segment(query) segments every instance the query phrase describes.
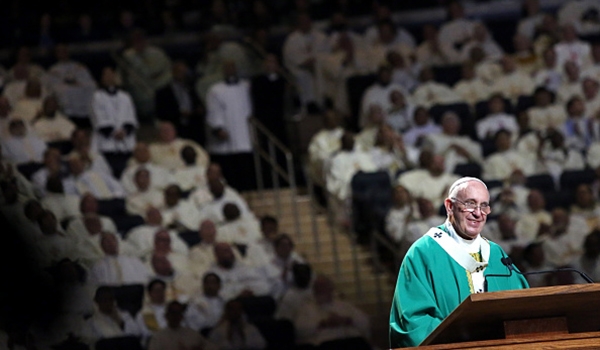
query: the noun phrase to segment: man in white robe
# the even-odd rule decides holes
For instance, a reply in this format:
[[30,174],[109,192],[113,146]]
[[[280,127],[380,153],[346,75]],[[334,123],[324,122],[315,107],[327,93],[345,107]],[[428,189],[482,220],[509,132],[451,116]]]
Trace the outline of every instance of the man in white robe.
[[101,235],[101,246],[104,253],[105,257],[93,264],[90,270],[90,280],[97,285],[108,285],[115,286],[131,284],[146,284],[150,278],[151,274],[148,268],[139,258],[123,255],[119,253],[119,247],[118,240],[114,234],[103,232]]
[[176,169],[185,167],[185,164],[179,155],[182,149],[187,145],[192,146],[197,153],[197,165],[208,165],[209,159],[208,155],[204,149],[198,144],[191,140],[179,138],[177,135],[176,130],[172,123],[168,122],[159,122],[158,127],[158,141],[154,142],[149,145],[150,157],[152,163],[167,169],[171,171]]
[[144,336],[148,335],[146,330],[141,327],[131,316],[128,312],[117,309],[114,293],[110,287],[102,286],[97,289],[94,298],[96,305],[96,310],[90,319],[86,321],[83,331],[83,337],[86,342],[91,345],[102,339],[114,338],[126,336]]
[[296,344],[311,344],[317,346],[327,341],[359,337],[366,341],[370,337],[369,320],[366,314],[353,305],[335,298],[333,282],[328,278],[324,276],[318,276],[314,282],[312,287],[314,299],[302,308],[299,312],[294,321],[294,325],[296,330]]
[[327,110],[323,115],[323,128],[314,135],[311,139],[308,146],[309,168],[309,173],[313,181],[318,185],[324,186],[325,182],[325,172],[326,164],[331,156],[341,147],[341,137],[343,133],[343,129],[340,125],[339,115],[334,110]]
[[458,180],[458,176],[445,172],[445,158],[441,155],[435,155],[430,151],[423,151],[421,154],[421,168],[408,171],[400,175],[398,179],[398,183],[408,189],[413,197],[422,197],[430,200],[433,204],[435,208],[439,208],[442,204],[448,189],[454,181]]
[[68,47],[62,43],[55,46],[55,54],[58,61],[48,69],[48,74],[49,82],[59,99],[65,114],[71,118],[78,120],[86,120],[89,124],[89,119],[91,115],[92,96],[96,88],[96,84],[88,68],[84,65],[71,59],[69,53]]
[[65,180],[69,185],[68,189],[74,189],[76,194],[81,196],[89,192],[97,198],[102,200],[107,199],[123,198],[125,196],[125,192],[119,182],[112,176],[92,170],[85,170],[83,161],[78,156],[74,156],[69,159],[69,167],[71,176]]
[[314,72],[315,62],[318,55],[329,51],[327,36],[312,26],[311,19],[309,15],[305,13],[301,13],[297,15],[296,29],[287,36],[283,46],[283,61],[286,68],[290,70],[294,76],[299,89],[300,96],[302,104],[306,105],[311,102],[318,103],[317,98],[316,86]]
[[173,181],[172,176],[166,168],[152,163],[151,160],[150,150],[147,143],[143,142],[137,142],[133,152],[132,157],[128,160],[128,165],[121,176],[120,181],[127,193],[134,193],[137,191],[134,179],[136,173],[141,167],[149,171],[151,181],[150,185],[152,189],[162,190]]
[[200,216],[203,218],[207,218],[212,220],[218,224],[224,222],[223,207],[228,203],[234,203],[240,210],[242,216],[254,216],[245,200],[241,197],[239,193],[232,188],[223,184],[222,180],[218,179],[211,179],[208,183],[210,193],[212,194],[212,199],[204,203],[200,208]]
[[[155,234],[160,230],[164,230],[162,216],[159,210],[155,208],[149,208],[145,214],[145,224],[134,227],[126,234],[126,240],[129,246],[130,253],[141,258],[153,249]],[[171,240],[171,244],[173,251],[184,255],[188,253],[188,248],[186,244],[179,236],[175,230],[167,230]]]
[[102,89],[97,90],[94,94],[92,99],[93,125],[95,133],[95,140],[98,150],[103,153],[111,165],[114,174],[119,178],[126,165],[126,161],[132,153],[136,143],[136,137],[135,132],[138,127],[138,122],[134,105],[132,100],[128,93],[122,90],[117,87],[116,73],[109,67],[105,67],[102,73]]
[[496,80],[492,85],[491,88],[494,93],[500,93],[505,97],[515,101],[517,100],[519,96],[532,94],[535,87],[535,85],[531,77],[522,71],[517,70],[517,67],[514,58],[505,55],[501,60],[503,75]]
[[196,207],[192,201],[182,198],[182,190],[176,185],[170,185],[163,191],[164,201],[164,205],[161,209],[161,213],[163,217],[165,226],[181,231],[195,230],[198,226],[201,220],[205,217],[202,212]]
[[150,208],[162,209],[164,206],[164,197],[162,192],[150,187],[152,182],[150,172],[142,166],[135,172],[134,179],[137,191],[128,195],[125,199],[126,211],[132,215],[145,215]]
[[452,1],[447,6],[447,12],[450,20],[442,25],[439,32],[439,41],[441,50],[445,57],[447,57],[450,62],[460,62],[461,57],[459,48],[466,44],[472,37],[476,22],[465,18],[464,7],[457,1]]
[[564,67],[564,64],[568,61],[574,61],[580,69],[584,70],[591,66],[592,60],[590,44],[579,39],[575,28],[572,24],[566,24],[561,27],[562,40],[553,46],[557,56],[557,63],[559,67]]
[[261,296],[270,295],[277,290],[275,283],[274,276],[267,275],[264,271],[257,268],[251,268],[236,260],[232,247],[227,243],[217,243],[214,247],[216,261],[209,270],[209,272],[214,272],[221,278],[222,284],[221,296],[226,300],[233,299],[240,296],[247,295]]
[[70,140],[72,133],[76,128],[75,124],[65,117],[59,110],[58,102],[54,96],[49,96],[44,99],[42,109],[32,122],[31,125],[34,132],[46,143],[53,142]]
[[429,108],[437,104],[449,104],[461,102],[461,98],[456,93],[456,92],[446,85],[435,81],[433,71],[431,67],[426,67],[421,70],[419,79],[421,83],[418,86],[413,92],[412,97],[415,104]]
[[361,110],[359,118],[359,127],[363,127],[366,125],[369,108],[373,105],[380,105],[384,111],[388,111],[392,106],[389,96],[392,91],[397,90],[403,94],[407,103],[411,102],[409,93],[405,88],[398,84],[392,82],[392,67],[389,65],[380,65],[377,72],[377,81],[372,85],[366,89],[362,96],[361,103]]
[[13,119],[9,124],[9,136],[1,141],[4,158],[17,165],[32,163],[41,163],[43,158],[44,151],[46,150],[46,144],[38,136],[31,132],[21,119]]
[[[224,80],[213,85],[209,90],[206,100],[207,113],[206,117],[207,131],[207,147],[213,161],[219,163],[223,169],[223,173],[233,187],[239,190],[248,190],[254,186],[254,164],[252,156],[252,146],[248,121],[252,113],[252,104],[250,92],[250,85],[248,81],[239,77],[235,64],[231,61],[226,61],[223,66]],[[239,172],[240,167],[247,170],[243,174]]]
[[467,136],[459,135],[461,124],[460,119],[456,113],[449,111],[444,113],[441,120],[442,133],[438,134],[434,134],[426,137],[422,147],[429,148],[436,154],[443,155],[445,160],[445,169],[449,172],[453,172],[456,166],[462,164],[475,163],[480,164],[483,160],[482,153],[482,149],[480,144],[472,140]]

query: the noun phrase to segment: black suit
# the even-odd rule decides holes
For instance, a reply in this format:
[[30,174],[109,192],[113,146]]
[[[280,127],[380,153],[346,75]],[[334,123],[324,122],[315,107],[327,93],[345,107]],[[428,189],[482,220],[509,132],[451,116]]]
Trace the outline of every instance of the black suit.
[[286,81],[280,76],[272,80],[266,74],[262,74],[255,77],[251,80],[251,95],[253,106],[253,116],[266,126],[266,128],[274,134],[281,142],[289,147],[284,116],[284,102],[286,87]]
[[195,93],[190,88],[186,89],[190,97],[192,106],[192,114],[189,116],[184,116],[180,111],[179,103],[173,90],[172,84],[169,84],[156,92],[155,99],[157,116],[159,120],[166,121],[173,123],[180,137],[192,139],[204,146],[204,134],[203,121],[204,115],[199,112],[201,103]]

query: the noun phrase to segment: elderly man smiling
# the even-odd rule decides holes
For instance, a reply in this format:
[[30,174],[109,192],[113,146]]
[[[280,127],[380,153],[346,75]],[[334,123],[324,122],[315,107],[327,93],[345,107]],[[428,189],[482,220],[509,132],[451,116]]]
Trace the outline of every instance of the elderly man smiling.
[[471,177],[463,177],[452,184],[444,203],[447,213],[447,220],[439,226],[431,228],[427,233],[413,244],[407,253],[400,269],[390,316],[390,348],[416,346],[422,341],[470,294],[484,291],[485,279],[487,275],[505,274],[507,278],[491,278],[487,290],[494,291],[528,288],[527,282],[521,274],[510,274],[507,266],[500,260],[507,255],[500,246],[483,238],[480,234],[491,211],[489,193],[486,186],[481,180]]

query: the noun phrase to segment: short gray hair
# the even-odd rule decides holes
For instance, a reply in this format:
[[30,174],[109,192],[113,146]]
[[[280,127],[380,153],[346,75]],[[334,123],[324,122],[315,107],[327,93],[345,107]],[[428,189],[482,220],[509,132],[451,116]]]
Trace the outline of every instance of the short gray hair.
[[470,177],[466,176],[468,177],[463,177],[455,181],[450,187],[448,193],[448,198],[455,198],[458,192],[464,189],[468,183],[473,181],[481,183],[486,189],[487,191],[487,186],[481,179],[474,177]]

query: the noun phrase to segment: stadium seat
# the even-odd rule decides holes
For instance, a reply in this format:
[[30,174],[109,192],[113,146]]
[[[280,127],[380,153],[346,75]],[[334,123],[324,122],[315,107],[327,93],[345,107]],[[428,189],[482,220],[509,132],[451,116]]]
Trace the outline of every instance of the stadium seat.
[[481,165],[480,165],[476,163],[468,163],[464,164],[459,164],[455,166],[453,173],[462,176],[468,176],[480,178],[481,177],[482,169]]
[[127,311],[134,317],[141,310],[144,296],[145,289],[144,285],[140,284],[132,284],[130,285],[125,285],[113,287],[115,297],[118,308],[122,310]]
[[555,183],[553,179],[550,175],[544,174],[540,175],[534,175],[527,177],[525,187],[532,189],[537,189],[543,192],[555,191]]
[[295,331],[293,323],[290,320],[264,319],[254,322],[254,324],[259,330],[267,342],[267,346],[265,350],[290,350],[295,349]]
[[560,188],[567,190],[572,190],[576,188],[583,183],[590,184],[595,181],[596,177],[594,170],[588,169],[584,170],[565,171],[561,174],[560,181]]
[[246,315],[249,322],[256,322],[272,318],[275,312],[276,308],[276,302],[272,297],[268,296],[251,296],[247,297],[243,297],[239,299],[243,305],[244,311]]

